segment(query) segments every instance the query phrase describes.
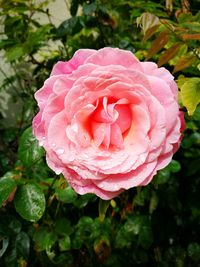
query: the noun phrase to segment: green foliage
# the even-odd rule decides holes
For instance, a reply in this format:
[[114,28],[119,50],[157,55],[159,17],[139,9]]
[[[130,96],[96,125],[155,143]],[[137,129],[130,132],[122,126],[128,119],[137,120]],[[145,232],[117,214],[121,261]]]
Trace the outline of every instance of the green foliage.
[[190,114],[191,116],[194,112],[197,106],[200,102],[200,78],[196,78],[195,77],[191,78],[188,78],[181,87],[181,96],[183,105],[187,108],[189,116]]
[[[71,0],[69,6],[71,17],[66,19],[57,27],[52,23],[48,7],[49,1],[1,0],[0,22],[4,26],[1,30],[0,50],[3,54],[3,59],[9,63],[11,72],[7,74],[2,67],[0,71],[4,78],[0,92],[4,91],[10,94],[13,102],[20,100],[19,111],[12,126],[7,125],[3,119],[4,114],[0,109],[0,266],[11,267],[48,267],[58,266],[69,267],[81,266],[85,267],[96,266],[124,266],[194,267],[199,265],[200,257],[200,243],[199,230],[200,212],[199,199],[200,177],[200,142],[199,69],[199,46],[200,14],[198,10],[198,1],[175,1],[155,1],[137,0],[133,1],[113,0],[109,1],[101,0]],[[36,104],[33,97],[34,93],[43,83],[48,76],[54,64],[59,60],[68,60],[77,49],[84,47],[98,49],[105,46],[112,46],[130,50],[141,60],[150,59],[165,67],[174,73],[180,92],[180,106],[185,111],[186,127],[180,149],[166,168],[158,172],[151,183],[145,187],[134,188],[109,201],[100,201],[96,196],[89,194],[83,196],[77,195],[62,176],[56,176],[46,165],[44,152],[32,135],[31,122],[36,110]],[[47,18],[47,23],[41,23],[37,18],[41,14]]]
[[18,187],[17,192],[14,199],[14,203],[16,211],[26,220],[34,222],[39,220],[42,216],[45,210],[45,197],[42,191],[39,187],[34,184],[26,184]]

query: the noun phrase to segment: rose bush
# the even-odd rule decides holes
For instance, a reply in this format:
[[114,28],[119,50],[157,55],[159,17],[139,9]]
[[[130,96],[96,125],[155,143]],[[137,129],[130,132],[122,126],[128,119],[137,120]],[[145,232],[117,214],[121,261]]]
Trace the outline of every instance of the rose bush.
[[78,50],[69,62],[58,62],[54,67],[50,76],[45,82],[42,88],[36,92],[35,97],[38,103],[40,110],[33,120],[33,133],[46,151],[47,165],[58,174],[62,173],[78,194],[93,193],[104,199],[113,198],[124,190],[129,188],[148,184],[157,171],[168,165],[179,146],[181,138],[181,132],[184,126],[183,116],[178,107],[177,98],[178,91],[172,75],[164,68],[158,68],[156,64],[151,62],[140,62],[131,52],[113,48],[104,48],[97,51],[86,49]]

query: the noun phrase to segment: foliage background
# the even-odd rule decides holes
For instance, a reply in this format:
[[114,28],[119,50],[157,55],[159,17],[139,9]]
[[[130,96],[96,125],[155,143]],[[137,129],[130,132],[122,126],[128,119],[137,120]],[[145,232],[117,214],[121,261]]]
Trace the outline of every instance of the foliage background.
[[[4,76],[4,81],[0,89],[10,94],[13,100],[21,103],[14,127],[8,127],[3,117],[3,111],[0,110],[0,258],[0,267],[43,267],[60,266],[67,267],[84,266],[156,266],[165,267],[169,266],[186,267],[200,266],[200,203],[199,199],[200,181],[200,109],[198,105],[200,101],[199,55],[200,23],[199,0],[189,1],[168,0],[164,1],[130,0],[125,1],[119,0],[73,0],[67,5],[72,15],[57,27],[52,23],[48,8],[49,1],[0,0],[0,18],[2,26],[0,45],[4,58],[10,65],[11,71],[6,73],[3,67],[0,71]],[[180,104],[185,113],[187,125],[181,147],[168,167],[158,173],[148,186],[134,188],[107,202],[101,201],[93,195],[78,196],[67,184],[63,176],[56,176],[46,165],[43,151],[34,138],[30,127],[32,119],[37,110],[33,95],[48,76],[54,64],[59,60],[68,60],[78,48],[97,48],[112,46],[130,50],[141,60],[151,60],[173,72],[180,90]],[[36,18],[39,13],[48,17],[48,23],[40,23]]]

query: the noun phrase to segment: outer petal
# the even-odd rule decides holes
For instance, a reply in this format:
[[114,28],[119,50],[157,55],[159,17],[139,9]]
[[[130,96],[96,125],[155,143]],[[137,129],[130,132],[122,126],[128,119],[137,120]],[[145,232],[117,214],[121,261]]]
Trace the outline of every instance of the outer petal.
[[55,64],[51,73],[51,76],[55,75],[64,74],[69,74],[76,70],[79,66],[84,64],[85,60],[90,56],[96,53],[96,51],[91,49],[79,49],[69,61],[60,61],[56,64]]
[[101,49],[91,56],[84,62],[87,63],[92,63],[98,65],[104,66],[109,65],[117,65],[126,67],[132,69],[130,68],[137,70],[142,70],[140,63],[140,61],[129,51],[122,50],[117,48],[113,48],[107,47],[102,49]]

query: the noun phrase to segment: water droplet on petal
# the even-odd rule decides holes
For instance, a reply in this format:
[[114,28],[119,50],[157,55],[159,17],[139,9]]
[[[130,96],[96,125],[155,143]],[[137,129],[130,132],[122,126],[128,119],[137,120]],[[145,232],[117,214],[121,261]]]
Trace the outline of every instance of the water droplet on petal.
[[56,152],[59,156],[60,155],[64,153],[64,149],[60,148],[61,149],[57,149]]
[[74,161],[75,158],[74,155],[70,155],[68,159],[70,161]]
[[99,187],[102,189],[105,187],[104,184],[100,184]]
[[52,147],[55,147],[57,145],[54,143],[53,142]]
[[62,173],[62,171],[58,169],[57,169],[55,170],[54,170],[57,175],[58,175]]
[[78,171],[78,167],[76,166],[74,166],[73,169],[76,173]]

